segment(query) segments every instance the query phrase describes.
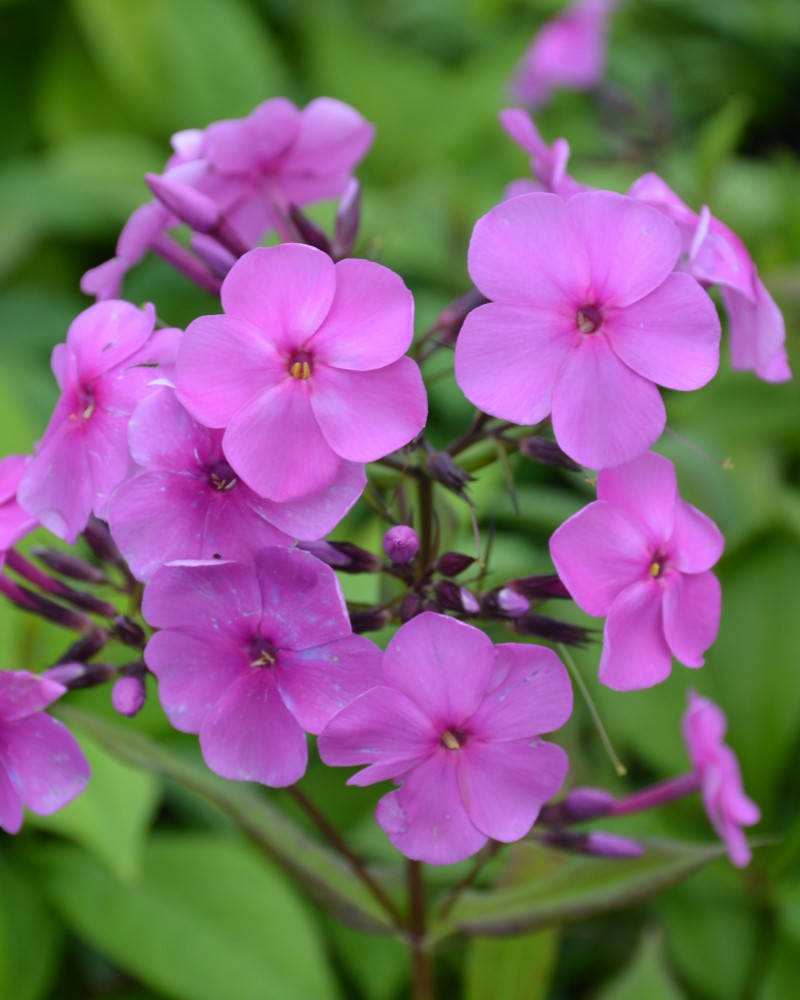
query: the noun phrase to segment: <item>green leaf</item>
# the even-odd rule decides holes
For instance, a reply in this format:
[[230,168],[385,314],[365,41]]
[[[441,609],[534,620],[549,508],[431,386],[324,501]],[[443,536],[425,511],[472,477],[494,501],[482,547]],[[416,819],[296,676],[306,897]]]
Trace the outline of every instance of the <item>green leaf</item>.
[[509,939],[473,938],[469,944],[466,967],[465,1000],[541,1000],[546,996],[557,957],[559,934],[553,929],[523,935]]
[[226,781],[206,770],[185,762],[163,746],[141,734],[71,708],[63,707],[58,712],[69,724],[78,726],[111,753],[132,766],[171,778],[214,803],[255,842],[259,848],[289,871],[324,905],[335,912],[342,921],[356,927],[380,933],[389,931],[391,924],[383,910],[339,856],[310,837],[283,813],[271,806],[251,790],[238,783]]
[[[457,930],[473,934],[508,936],[569,923],[633,905],[683,880],[724,854],[722,845],[705,846],[677,844],[661,841],[649,843],[645,856],[628,860],[618,860],[565,856],[557,869],[550,874],[495,891],[467,891],[455,905],[446,920],[434,933],[441,935]],[[538,851],[542,849],[526,845],[529,851]]]
[[38,1000],[46,995],[56,972],[61,942],[61,932],[35,889],[16,865],[13,869],[5,858],[0,858],[0,959],[0,997],[16,1000]]
[[42,852],[40,864],[44,885],[56,908],[78,936],[145,984],[179,1000],[264,1000],[265,996],[288,1000],[328,1000],[336,995],[315,924],[284,878],[242,841],[195,834],[162,834],[149,842],[141,877],[131,884],[121,884],[108,870],[76,848],[58,845]]
[[663,951],[659,938],[653,934],[648,934],[643,939],[633,960],[598,996],[597,1000],[663,1000],[682,1000],[684,994],[670,978],[664,966]]

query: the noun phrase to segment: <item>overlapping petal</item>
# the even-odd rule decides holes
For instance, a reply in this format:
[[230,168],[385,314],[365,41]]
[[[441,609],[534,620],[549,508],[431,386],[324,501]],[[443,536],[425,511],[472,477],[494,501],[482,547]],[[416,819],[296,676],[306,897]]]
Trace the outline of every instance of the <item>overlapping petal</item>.
[[48,815],[60,809],[82,792],[88,783],[90,768],[76,739],[62,723],[41,712],[26,718],[5,724],[0,729],[0,772],[4,769],[23,804],[36,814]]
[[656,580],[649,579],[633,584],[619,595],[609,610],[604,633],[604,643],[599,670],[600,682],[617,691],[635,690],[652,686],[666,679],[671,670],[671,652],[665,638],[662,623],[662,606],[661,587]]
[[703,654],[714,642],[718,633],[721,610],[721,588],[716,576],[711,572],[693,573],[667,573],[663,585],[663,624],[666,640],[674,656],[687,667],[700,667],[704,664]]
[[616,468],[602,470],[598,476],[597,487],[598,500],[612,503],[627,513],[634,524],[643,531],[654,552],[664,547],[673,534],[677,507],[679,502],[677,478],[674,465],[667,459],[653,452],[647,452],[634,460]]

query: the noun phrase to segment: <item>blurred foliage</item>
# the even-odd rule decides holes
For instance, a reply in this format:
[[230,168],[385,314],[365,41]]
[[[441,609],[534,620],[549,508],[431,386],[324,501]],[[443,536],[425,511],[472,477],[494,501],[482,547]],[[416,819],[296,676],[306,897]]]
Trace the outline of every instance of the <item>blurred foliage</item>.
[[[467,288],[466,248],[473,223],[528,166],[496,124],[508,77],[536,28],[564,4],[554,0],[61,0],[4,0],[0,5],[0,78],[5,118],[0,139],[0,318],[4,361],[0,374],[0,441],[4,452],[29,450],[55,399],[47,359],[76,313],[88,304],[77,289],[81,272],[107,258],[126,215],[148,195],[141,176],[166,161],[170,132],[244,114],[268,96],[284,94],[302,103],[322,93],[349,100],[377,125],[377,141],[359,173],[366,189],[361,251],[400,271],[416,294],[421,331],[444,304]],[[720,701],[730,717],[730,741],[741,756],[746,786],[765,814],[757,833],[775,836],[743,874],[722,863],[634,911],[503,941],[450,939],[442,977],[450,996],[463,975],[467,1000],[690,998],[697,1000],[786,1000],[800,981],[800,790],[793,755],[800,747],[800,404],[798,384],[766,386],[724,364],[720,376],[705,390],[668,399],[672,430],[658,446],[678,464],[683,494],[719,522],[729,544],[720,568],[725,597],[721,636],[700,673],[677,668],[666,685],[622,697],[595,684],[597,646],[577,658],[632,779],[617,780],[581,705],[564,733],[576,784],[600,783],[619,791],[687,768],[677,723],[690,685]],[[132,1000],[272,997],[288,1000],[343,996],[392,1000],[406,993],[405,958],[396,942],[329,925],[236,831],[229,818],[176,784],[133,771],[91,744],[95,780],[84,797],[57,817],[28,822],[19,838],[0,838],[0,996],[23,1000]],[[608,81],[593,95],[560,94],[536,119],[548,140],[564,134],[573,146],[573,173],[586,183],[622,190],[644,170],[655,169],[695,208],[705,202],[745,240],[787,318],[793,367],[800,372],[800,200],[797,195],[800,142],[800,22],[796,0],[627,0],[612,23]],[[512,460],[522,519],[517,519],[500,467],[485,470],[473,492],[485,538],[493,532],[491,584],[511,576],[550,571],[547,535],[592,495],[579,477]],[[359,848],[379,861],[391,855],[371,816],[379,789],[343,789],[340,775],[315,765],[303,783],[323,811],[338,816]],[[182,325],[209,302],[159,262],[148,259],[129,279],[125,293],[135,302],[153,298],[163,319]],[[64,638],[0,607],[6,667],[42,669],[63,651]],[[697,801],[614,823],[614,832],[714,841]],[[447,371],[447,357],[432,360],[432,440],[440,445],[460,431],[470,411]],[[466,507],[451,497],[442,518],[446,548],[474,551]],[[179,754],[196,753],[196,740],[170,733],[155,705],[128,726],[159,736]],[[354,513],[337,534],[369,547],[379,537],[362,514]],[[101,715],[111,715],[106,690],[81,692],[70,701]],[[346,581],[354,600],[374,598],[375,578]],[[269,801],[292,810],[279,793]]]

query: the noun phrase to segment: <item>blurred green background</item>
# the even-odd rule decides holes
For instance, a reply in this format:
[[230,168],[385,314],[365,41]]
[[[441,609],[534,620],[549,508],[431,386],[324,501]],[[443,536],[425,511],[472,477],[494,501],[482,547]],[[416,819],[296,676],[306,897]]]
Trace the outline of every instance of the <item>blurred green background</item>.
[[[563,5],[549,0],[311,0],[1,0],[0,5],[0,88],[3,110],[0,173],[0,442],[5,452],[30,450],[56,398],[47,359],[76,313],[89,304],[77,288],[81,272],[110,257],[124,218],[148,195],[141,176],[164,165],[171,132],[245,114],[264,98],[284,94],[302,104],[323,93],[349,101],[378,127],[374,148],[361,168],[365,202],[360,252],[399,270],[416,294],[420,332],[450,299],[467,289],[466,248],[474,220],[495,204],[509,179],[527,175],[526,159],[496,124],[507,80],[536,28]],[[449,941],[443,955],[444,994],[476,1000],[662,1000],[787,1000],[800,983],[800,779],[800,420],[799,383],[767,386],[748,373],[731,373],[726,359],[712,386],[668,401],[671,427],[718,460],[732,458],[731,472],[668,434],[658,447],[676,462],[684,495],[718,521],[728,542],[721,566],[725,610],[720,638],[699,674],[680,668],[658,689],[624,696],[598,689],[596,645],[577,657],[630,776],[617,780],[581,705],[564,733],[576,784],[599,783],[619,792],[688,767],[678,728],[689,685],[723,704],[748,790],[764,810],[757,833],[772,839],[743,874],[723,862],[636,910],[502,943]],[[253,849],[224,816],[173,783],[131,770],[86,740],[96,777],[84,797],[51,819],[30,819],[19,838],[0,838],[0,998],[236,1000],[348,997],[389,1000],[407,994],[405,957],[398,944],[336,927]],[[695,209],[705,202],[745,240],[786,317],[793,366],[800,371],[797,331],[800,314],[800,8],[795,0],[627,0],[612,22],[608,80],[598,95],[560,94],[536,119],[547,140],[566,135],[573,148],[572,174],[587,184],[623,190],[644,170],[656,169]],[[514,464],[519,519],[499,468],[481,477],[473,492],[483,528],[494,527],[494,580],[549,570],[548,534],[591,496],[578,476]],[[380,860],[392,857],[370,814],[379,791],[343,789],[341,776],[312,769],[304,785],[365,852]],[[154,300],[163,319],[180,325],[214,305],[158,261],[148,259],[129,277],[125,294],[134,301]],[[1,608],[5,668],[42,670],[67,646],[65,637]],[[615,825],[613,831],[714,839],[697,800]],[[443,356],[433,361],[431,438],[443,445],[469,415]],[[152,693],[148,709],[131,726],[158,736],[179,753],[196,757],[196,739],[169,732]],[[447,499],[446,546],[472,552],[465,506]],[[75,694],[70,703],[110,716],[105,689]],[[355,517],[339,536],[374,545],[381,532]],[[351,597],[369,600],[375,580],[349,581]]]

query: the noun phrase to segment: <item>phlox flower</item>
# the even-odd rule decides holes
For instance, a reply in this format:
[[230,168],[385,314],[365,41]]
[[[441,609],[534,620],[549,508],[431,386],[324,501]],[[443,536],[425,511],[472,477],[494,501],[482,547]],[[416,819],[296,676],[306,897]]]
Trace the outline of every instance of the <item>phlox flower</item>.
[[475,854],[490,838],[505,842],[520,840],[531,829],[541,806],[561,788],[567,772],[567,756],[561,748],[540,740],[538,734],[560,728],[571,715],[572,690],[565,669],[552,650],[532,645],[506,643],[495,647],[482,631],[454,619],[427,611],[401,627],[384,652],[380,684],[355,700],[329,722],[317,742],[322,759],[331,766],[367,765],[366,769],[350,778],[348,784],[369,785],[392,778],[400,787],[379,800],[375,817],[394,845],[407,857],[439,865],[454,863]]
[[62,808],[85,789],[90,773],[89,766],[76,740],[63,724],[45,714],[43,710],[63,695],[67,689],[56,681],[24,671],[0,671],[0,826],[9,833],[16,833],[21,829],[23,818],[23,805],[38,815],[48,815]]
[[222,451],[222,431],[200,426],[178,402],[172,389],[164,386],[140,402],[131,419],[128,434],[131,453],[140,470],[116,489],[109,504],[109,526],[115,541],[136,577],[146,581],[162,564],[176,560],[220,558],[229,561],[249,562],[255,550],[274,545],[291,546],[296,539],[318,540],[333,529],[360,496],[366,481],[363,466],[342,461],[332,485],[286,504],[261,498],[235,476]]
[[741,828],[759,822],[760,812],[757,806],[744,792],[739,764],[735,754],[723,741],[727,726],[727,721],[721,709],[709,700],[690,691],[688,708],[683,718],[683,734],[694,770],[699,780],[701,793],[707,814],[714,829],[723,840],[732,863],[741,868],[751,861],[751,851]]
[[203,756],[210,769],[228,779],[256,781],[275,788],[291,785],[304,775],[307,762],[306,732],[319,733],[329,719],[352,700],[377,682],[381,651],[368,639],[352,634],[344,598],[333,570],[309,554],[295,549],[266,548],[255,555],[254,566],[233,562],[185,562],[162,566],[145,588],[142,609],[146,621],[160,629],[149,641],[143,657],[158,680],[159,699],[171,723],[180,731],[199,734]]
[[223,315],[201,317],[189,325],[177,356],[177,395],[185,407],[206,426],[225,429],[222,446],[230,466],[256,493],[276,501],[287,501],[327,487],[336,478],[341,461],[364,462],[375,460],[406,444],[423,428],[427,413],[426,393],[417,364],[404,355],[413,337],[413,298],[400,277],[386,268],[367,260],[342,260],[336,264],[323,252],[306,245],[287,244],[249,251],[232,268],[222,285]]
[[510,87],[515,98],[527,104],[540,107],[549,102],[552,91],[562,88],[577,91],[591,90],[601,82],[605,68],[607,26],[616,5],[615,0],[578,0],[563,12],[545,23],[536,35],[522,59]]
[[553,429],[560,448],[578,463],[597,469],[629,462],[653,444],[663,430],[667,417],[657,385],[686,391],[706,384],[718,369],[720,324],[712,301],[692,276],[673,272],[682,246],[677,226],[657,210],[622,195],[599,191],[578,193],[567,200],[549,192],[524,195],[496,206],[476,224],[469,250],[469,272],[479,291],[492,301],[473,310],[465,320],[456,345],[455,364],[457,382],[466,396],[486,413],[521,424],[536,424],[552,413]]
[[54,347],[51,366],[62,393],[46,430],[21,481],[17,495],[20,506],[54,534],[73,543],[86,525],[91,512],[103,518],[109,494],[127,474],[130,462],[127,441],[127,426],[131,413],[156,375],[154,367],[174,354],[176,330],[160,330],[153,336],[155,313],[151,304],[141,310],[124,301],[111,300],[95,304],[80,314],[70,326],[66,343]]
[[670,674],[672,655],[689,668],[703,666],[703,654],[716,638],[720,619],[721,593],[717,577],[708,570],[719,560],[725,541],[713,521],[679,497],[674,465],[662,456],[650,452],[625,465],[598,473],[597,498],[558,528],[550,540],[551,555],[559,576],[578,605],[593,617],[606,617],[599,677],[602,684],[617,690],[645,689],[662,681]]
[[17,490],[31,458],[26,455],[10,455],[0,460],[0,568],[3,564],[5,553],[37,526],[36,520],[20,507],[17,501]]

